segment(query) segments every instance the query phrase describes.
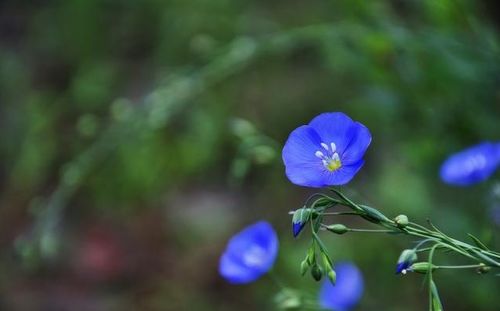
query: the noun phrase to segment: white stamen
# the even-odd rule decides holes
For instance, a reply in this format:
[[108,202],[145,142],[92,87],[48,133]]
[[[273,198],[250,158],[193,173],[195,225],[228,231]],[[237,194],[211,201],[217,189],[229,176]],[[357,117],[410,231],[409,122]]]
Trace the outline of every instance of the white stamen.
[[325,167],[326,168],[331,171],[338,169],[341,165],[340,158],[339,154],[336,151],[337,147],[335,143],[333,142],[329,143],[329,144],[322,142],[320,143],[321,147],[325,150],[321,151],[319,150],[315,152],[315,156],[320,159],[321,159],[322,163]]
[[408,272],[406,271],[408,270],[404,269],[400,272],[404,275]]
[[336,144],[332,142],[330,145],[331,145],[332,152],[333,154],[336,150]]
[[315,156],[321,159],[323,159],[325,157],[323,153],[320,151],[316,151],[315,154]]

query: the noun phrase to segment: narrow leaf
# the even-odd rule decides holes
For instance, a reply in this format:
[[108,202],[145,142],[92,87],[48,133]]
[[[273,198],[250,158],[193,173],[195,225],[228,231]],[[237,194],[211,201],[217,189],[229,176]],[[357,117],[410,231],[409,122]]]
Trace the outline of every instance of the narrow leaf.
[[432,280],[431,279],[430,283],[432,298],[432,305],[433,311],[442,311],[444,310],[439,295],[437,288],[434,281]]
[[478,247],[484,250],[489,251],[489,248],[476,237],[473,235],[469,233],[468,234],[468,235]]

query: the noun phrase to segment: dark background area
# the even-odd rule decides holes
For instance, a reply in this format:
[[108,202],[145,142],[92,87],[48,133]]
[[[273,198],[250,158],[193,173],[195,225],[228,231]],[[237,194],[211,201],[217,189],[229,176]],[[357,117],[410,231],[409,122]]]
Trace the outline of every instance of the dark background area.
[[[280,251],[274,272],[286,285],[315,293],[319,287],[312,279],[300,277],[299,266],[308,245],[308,237],[292,238],[288,211],[299,208],[313,190],[294,186],[285,178],[280,149],[290,132],[323,111],[341,111],[369,127],[373,136],[364,167],[344,190],[357,201],[375,206],[390,217],[403,213],[421,224],[428,219],[455,238],[466,239],[469,231],[499,249],[499,225],[492,216],[500,209],[498,174],[488,181],[469,188],[456,188],[441,183],[437,172],[446,156],[483,140],[499,140],[500,100],[500,15],[496,1],[439,0],[355,1],[104,0],[39,1],[0,1],[0,310],[274,310],[273,296],[278,289],[267,276],[252,285],[230,286],[217,273],[218,259],[229,237],[246,225],[264,218],[274,224],[280,236]],[[394,276],[395,263],[400,252],[414,241],[401,237],[350,234],[324,237],[334,260],[353,260],[365,275],[366,289],[358,310],[426,310],[427,292],[421,275]],[[435,276],[446,310],[498,310],[500,283],[493,275],[444,271]],[[444,263],[467,263],[466,259],[437,256]],[[347,219],[348,225],[364,226]]]

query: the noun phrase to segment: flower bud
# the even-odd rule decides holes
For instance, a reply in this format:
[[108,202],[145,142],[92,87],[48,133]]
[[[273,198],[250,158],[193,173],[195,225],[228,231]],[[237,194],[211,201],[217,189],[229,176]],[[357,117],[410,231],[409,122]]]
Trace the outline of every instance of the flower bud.
[[403,250],[397,262],[396,273],[397,274],[401,274],[399,273],[405,274],[408,269],[417,259],[417,255],[414,249],[407,249]]
[[323,275],[323,271],[322,271],[321,267],[316,264],[312,266],[311,270],[311,274],[312,276],[316,281],[320,281],[321,280]]
[[300,271],[302,276],[304,276],[307,271],[309,268],[309,264],[307,258],[305,260],[301,262]]
[[480,274],[484,274],[488,273],[491,269],[491,267],[487,266],[483,263],[482,264],[481,262],[480,267],[477,268],[477,273]]
[[309,219],[313,210],[309,208],[303,208],[296,210],[293,215],[292,224],[293,233],[294,237],[297,237]]
[[397,225],[399,228],[403,228],[407,226],[409,222],[408,217],[405,215],[398,215],[394,220]]
[[345,225],[341,224],[333,224],[326,227],[327,230],[337,234],[343,234],[349,231],[349,230]]
[[407,269],[410,271],[418,273],[426,274],[431,268],[433,272],[436,268],[436,266],[427,262],[418,262],[413,264]]
[[311,245],[308,250],[307,254],[306,259],[309,265],[310,266],[314,265],[316,262],[315,252],[315,248]]
[[327,276],[330,281],[333,284],[331,285],[335,285],[336,281],[336,274],[334,270],[332,269],[331,269],[327,272]]
[[370,221],[377,224],[381,222],[389,221],[389,220],[386,216],[376,209],[368,206],[362,206],[362,208],[364,212],[363,216],[362,214],[361,216],[369,221]]

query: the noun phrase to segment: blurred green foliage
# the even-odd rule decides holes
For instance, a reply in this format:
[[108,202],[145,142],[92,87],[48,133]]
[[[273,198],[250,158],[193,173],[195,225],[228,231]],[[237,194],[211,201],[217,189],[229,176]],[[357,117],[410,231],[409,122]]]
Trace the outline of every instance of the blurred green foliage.
[[[299,276],[299,264],[307,245],[291,239],[288,211],[299,207],[311,191],[293,186],[285,179],[279,149],[291,130],[323,111],[342,111],[369,126],[374,138],[364,168],[346,190],[389,215],[403,213],[421,222],[428,218],[452,235],[465,239],[469,231],[499,248],[498,230],[488,213],[492,201],[488,199],[494,180],[471,188],[452,188],[439,182],[437,172],[441,161],[450,153],[483,140],[498,140],[500,113],[499,17],[489,1],[449,0],[339,1],[233,1],[223,0],[159,1],[74,0],[70,1],[3,1],[0,5],[0,167],[1,203],[0,310],[239,310],[273,309],[272,284],[267,278],[246,287],[231,287],[217,276],[217,260],[227,238],[245,224],[261,218],[270,219],[280,232],[281,249],[276,271],[287,284],[315,293],[317,285]],[[411,242],[394,238],[376,239],[348,235],[326,238],[335,260],[354,259],[366,276],[366,292],[359,310],[425,310],[427,303],[419,275],[400,279],[392,274],[400,250]],[[444,273],[435,277],[446,310],[495,310],[498,306],[499,281],[492,277]],[[235,117],[252,128],[248,133],[234,128]],[[50,255],[35,251],[37,243],[50,246]],[[25,240],[20,253],[12,246]]]

